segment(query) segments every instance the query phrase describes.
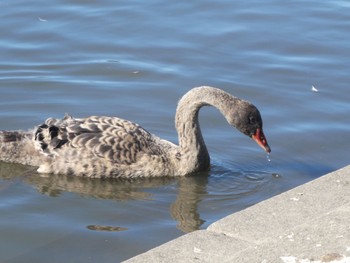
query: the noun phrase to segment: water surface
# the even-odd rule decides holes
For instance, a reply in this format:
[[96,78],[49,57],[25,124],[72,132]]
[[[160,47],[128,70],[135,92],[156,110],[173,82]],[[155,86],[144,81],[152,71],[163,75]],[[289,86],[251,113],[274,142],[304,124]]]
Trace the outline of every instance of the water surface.
[[[194,86],[213,85],[252,102],[260,109],[264,120],[264,130],[272,150],[270,163],[266,155],[254,142],[228,126],[219,112],[211,108],[205,108],[200,113],[201,126],[212,160],[211,170],[193,177],[128,180],[95,180],[62,176],[41,177],[32,167],[0,163],[0,261],[6,262],[119,262],[188,232],[205,228],[211,223],[227,215],[349,164],[350,132],[349,120],[350,100],[348,85],[350,81],[350,4],[346,1],[293,1],[286,3],[274,0],[263,1],[198,1],[186,2],[156,1],[96,1],[88,2],[56,0],[48,2],[13,0],[0,2],[0,129],[29,129],[50,117],[60,117],[67,113],[77,117],[96,115],[118,116],[138,123],[151,132],[171,141],[178,142],[173,121],[177,102],[184,93]],[[311,91],[313,85],[319,92]]]

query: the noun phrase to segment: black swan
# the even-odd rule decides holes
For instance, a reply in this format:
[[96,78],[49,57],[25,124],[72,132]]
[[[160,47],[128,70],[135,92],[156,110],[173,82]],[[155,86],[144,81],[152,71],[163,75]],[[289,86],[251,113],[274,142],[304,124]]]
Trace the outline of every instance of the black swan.
[[235,97],[224,91],[216,88],[205,86],[194,88],[185,94],[178,103],[175,121],[180,145],[176,145],[152,134],[133,122],[114,117],[103,117],[74,118],[68,115],[61,119],[48,118],[43,124],[28,132],[18,131],[0,131],[0,160],[7,162],[20,163],[39,167],[38,172],[83,176],[100,178],[105,177],[146,177],[169,176],[182,176],[206,170],[210,167],[210,158],[202,136],[198,119],[198,112],[202,106],[213,106],[220,110],[230,125],[235,127],[244,134],[255,140],[268,154],[271,150],[263,133],[262,118],[257,108],[249,102]]

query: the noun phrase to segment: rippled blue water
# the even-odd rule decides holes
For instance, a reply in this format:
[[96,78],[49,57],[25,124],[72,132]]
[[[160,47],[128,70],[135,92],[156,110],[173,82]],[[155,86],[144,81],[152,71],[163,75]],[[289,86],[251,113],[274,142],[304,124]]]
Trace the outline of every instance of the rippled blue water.
[[[48,117],[61,117],[67,112],[78,117],[93,115],[112,115],[132,120],[165,139],[177,142],[173,121],[177,100],[193,86],[212,85],[253,102],[263,114],[265,134],[272,148],[271,163],[256,144],[228,126],[220,114],[214,109],[206,108],[201,111],[200,118],[204,136],[212,158],[212,169],[198,177],[186,178],[123,181],[117,180],[93,180],[61,176],[41,177],[28,167],[0,164],[0,262],[119,262],[190,231],[207,227],[213,221],[336,169],[349,164],[350,130],[349,120],[350,104],[349,84],[350,80],[350,5],[348,1],[319,1],[311,0],[282,2],[274,0],[260,1],[193,1],[189,2],[159,1],[113,1],[109,0],[84,2],[63,0],[43,1],[4,0],[0,2],[0,129],[28,129],[40,123]],[[319,92],[311,91],[313,85]]]

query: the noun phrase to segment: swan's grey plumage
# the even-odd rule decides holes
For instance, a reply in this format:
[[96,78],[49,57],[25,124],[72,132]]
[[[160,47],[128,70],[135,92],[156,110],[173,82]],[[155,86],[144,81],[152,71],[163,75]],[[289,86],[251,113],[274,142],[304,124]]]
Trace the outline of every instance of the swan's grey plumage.
[[258,109],[251,103],[233,96],[226,92],[216,88],[203,86],[191,90],[182,97],[178,104],[175,120],[176,129],[179,137],[179,145],[163,140],[147,131],[137,124],[126,120],[114,117],[96,116],[78,119],[67,115],[62,119],[50,118],[31,132],[12,131],[0,131],[0,141],[1,147],[0,160],[25,164],[39,167],[38,172],[43,173],[68,174],[91,177],[128,177],[181,176],[208,169],[210,164],[210,158],[202,136],[198,119],[198,112],[202,106],[213,106],[219,109],[230,125],[235,127],[243,133],[251,137],[267,152],[271,152],[262,129],[262,120]]

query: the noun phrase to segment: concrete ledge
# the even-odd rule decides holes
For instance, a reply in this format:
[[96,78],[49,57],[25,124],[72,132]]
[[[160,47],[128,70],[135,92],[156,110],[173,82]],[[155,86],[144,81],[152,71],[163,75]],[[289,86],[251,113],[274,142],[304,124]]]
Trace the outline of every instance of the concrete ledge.
[[246,209],[226,217],[210,225],[207,230],[196,231],[171,241],[126,261],[127,263],[154,262],[279,262],[285,263],[302,262],[343,262],[350,263],[350,166],[341,169],[255,205]]

